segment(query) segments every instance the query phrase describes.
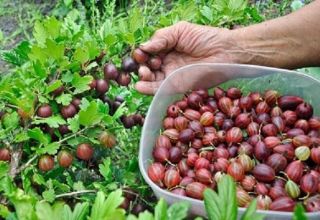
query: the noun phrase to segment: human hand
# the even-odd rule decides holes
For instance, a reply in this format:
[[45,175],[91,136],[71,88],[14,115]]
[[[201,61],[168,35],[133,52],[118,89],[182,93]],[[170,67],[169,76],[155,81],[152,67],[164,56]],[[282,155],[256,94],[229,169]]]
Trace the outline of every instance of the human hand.
[[232,63],[237,62],[236,58],[232,55],[231,51],[236,49],[235,43],[231,39],[230,30],[226,29],[212,27],[193,24],[186,22],[180,22],[172,26],[158,30],[155,33],[149,41],[141,45],[140,48],[144,51],[151,54],[160,54],[163,58],[161,69],[158,71],[153,72],[146,66],[141,66],[139,69],[139,74],[146,76],[149,81],[140,81],[136,83],[136,89],[142,93],[149,94],[154,94],[165,78],[174,70],[185,65],[197,63],[219,63],[223,62],[228,63]]

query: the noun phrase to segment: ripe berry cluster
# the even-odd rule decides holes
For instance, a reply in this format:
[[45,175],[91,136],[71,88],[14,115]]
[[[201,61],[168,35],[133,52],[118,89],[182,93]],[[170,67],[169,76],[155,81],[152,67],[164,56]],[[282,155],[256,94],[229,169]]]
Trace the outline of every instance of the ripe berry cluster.
[[253,198],[257,198],[258,209],[282,211],[293,211],[295,204],[302,199],[307,212],[320,211],[320,181],[320,118],[313,116],[313,107],[300,97],[287,95],[281,96],[274,90],[268,90],[263,93],[253,92],[247,95],[243,95],[240,89],[233,87],[226,90],[216,87],[211,95],[208,90],[200,89],[189,93],[181,100],[177,101],[167,108],[167,114],[163,121],[163,132],[157,137],[153,151],[154,162],[148,168],[148,177],[160,187],[180,196],[186,196],[198,199],[203,199],[203,192],[208,187],[214,189],[223,175],[228,174],[237,182],[237,199],[239,207],[247,207]]
[[139,64],[141,65],[140,68],[147,68],[142,71],[139,71],[139,76],[140,80],[147,81],[154,81],[155,79],[155,74],[154,74],[149,70],[155,71],[160,70],[162,64],[162,60],[160,56],[157,55],[151,56],[140,49],[138,48],[134,50],[132,54],[133,59]]

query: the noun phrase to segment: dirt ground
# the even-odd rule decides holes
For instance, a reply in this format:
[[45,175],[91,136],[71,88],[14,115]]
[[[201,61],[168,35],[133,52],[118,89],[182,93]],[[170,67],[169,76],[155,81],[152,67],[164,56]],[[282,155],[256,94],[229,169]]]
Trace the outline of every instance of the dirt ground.
[[[32,33],[32,29],[34,21],[44,16],[48,15],[55,5],[57,1],[53,0],[48,1],[44,0],[0,0],[0,50],[7,50],[12,48],[23,39],[27,40],[31,39]],[[9,68],[8,64],[5,64],[0,58],[0,74],[5,73]]]

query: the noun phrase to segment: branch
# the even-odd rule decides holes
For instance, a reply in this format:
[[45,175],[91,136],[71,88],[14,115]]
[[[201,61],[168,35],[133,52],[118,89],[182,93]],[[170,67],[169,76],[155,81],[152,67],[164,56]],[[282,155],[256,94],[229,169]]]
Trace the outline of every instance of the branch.
[[55,198],[59,198],[66,197],[75,196],[81,194],[91,193],[95,193],[98,191],[94,190],[81,190],[79,191],[78,191],[67,193],[56,195]]
[[24,164],[20,166],[17,170],[17,173],[20,173],[21,172],[26,168],[31,165],[31,164],[37,157],[37,155],[35,155],[30,159],[28,160],[30,161],[28,161]]
[[22,155],[22,144],[19,144],[17,147],[17,149],[15,149],[12,151],[10,165],[9,176],[13,177],[14,179],[18,172],[19,163],[21,159]]

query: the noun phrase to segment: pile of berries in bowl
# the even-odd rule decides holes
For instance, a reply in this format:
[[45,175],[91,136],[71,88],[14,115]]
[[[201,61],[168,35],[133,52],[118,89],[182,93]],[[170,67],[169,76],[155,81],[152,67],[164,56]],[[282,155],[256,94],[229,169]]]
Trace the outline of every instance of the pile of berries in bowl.
[[225,90],[216,86],[212,91],[203,89],[188,92],[184,98],[173,103],[167,108],[167,113],[163,121],[163,128],[160,135],[156,138],[155,145],[152,152],[153,160],[147,168],[147,175],[156,185],[177,195],[202,200],[204,191],[207,187],[214,189],[223,175],[228,174],[237,182],[237,199],[239,207],[246,207],[253,198],[257,199],[257,209],[292,212],[297,201],[302,201],[305,208],[308,212],[320,211],[320,118],[313,115],[313,107],[305,100],[297,96],[282,94],[274,90],[268,90],[262,93],[254,92],[244,95],[239,88],[231,87]]

